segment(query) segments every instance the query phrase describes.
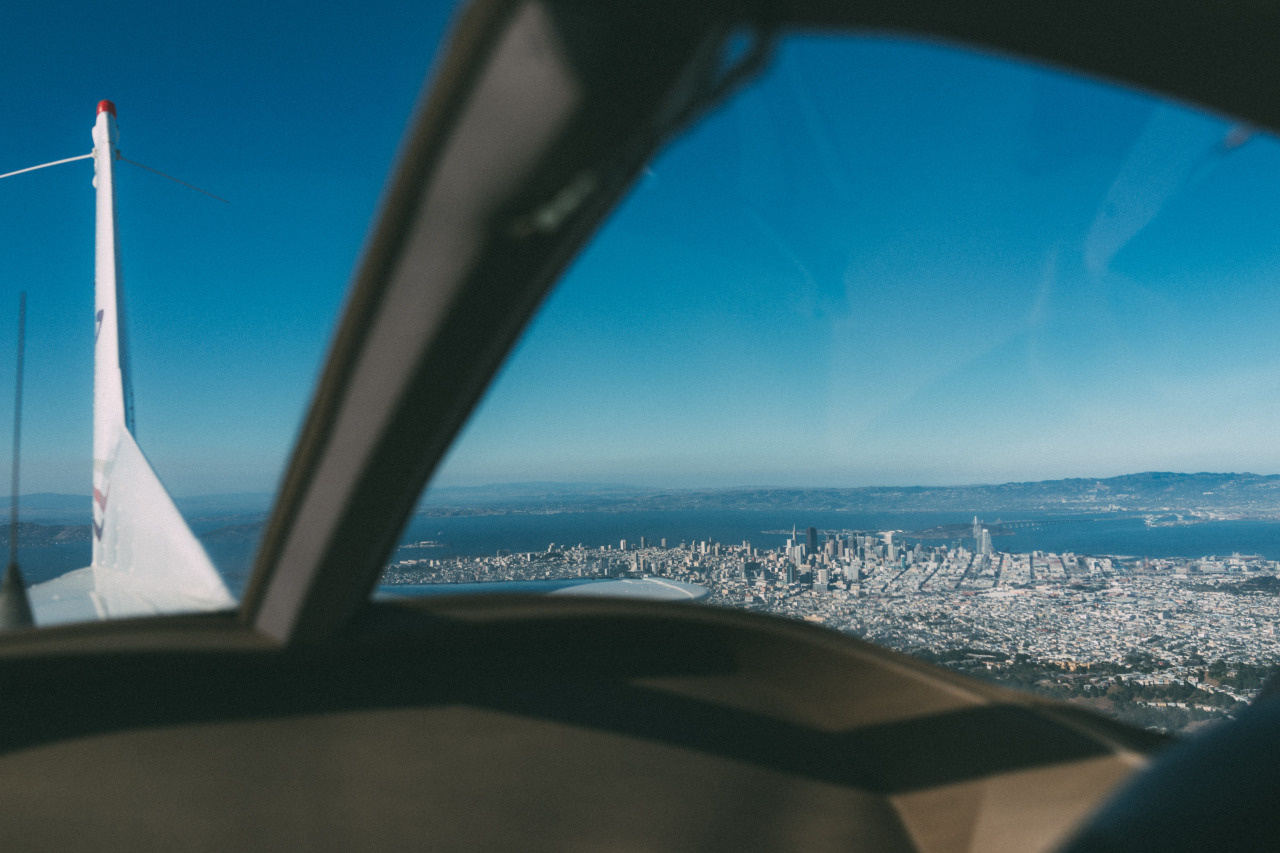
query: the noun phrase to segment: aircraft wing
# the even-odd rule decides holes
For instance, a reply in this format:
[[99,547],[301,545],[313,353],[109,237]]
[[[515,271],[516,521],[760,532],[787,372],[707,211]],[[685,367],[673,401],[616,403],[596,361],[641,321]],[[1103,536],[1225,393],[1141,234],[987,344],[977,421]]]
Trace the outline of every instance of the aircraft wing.
[[[102,478],[103,489],[95,488],[95,517],[95,558],[91,568],[95,588],[91,594],[99,618],[224,609],[236,606],[217,572],[128,430],[121,430],[117,447]],[[43,616],[36,607],[37,622]]]
[[95,586],[92,566],[70,572],[52,580],[34,585],[27,590],[30,604],[36,623],[42,626],[91,621],[104,618],[93,598]]
[[114,168],[118,155],[115,107],[109,100],[100,103],[93,133],[96,199],[93,508],[93,556],[91,566],[29,588],[28,596],[37,625],[167,613],[231,609],[236,604],[196,537],[192,533],[135,440],[126,345],[120,295],[121,280],[115,213]]
[[109,618],[228,609],[236,605],[217,572],[128,430],[120,430],[116,450],[108,459],[94,495],[94,559],[91,566],[30,587],[28,594],[35,621],[40,626]]

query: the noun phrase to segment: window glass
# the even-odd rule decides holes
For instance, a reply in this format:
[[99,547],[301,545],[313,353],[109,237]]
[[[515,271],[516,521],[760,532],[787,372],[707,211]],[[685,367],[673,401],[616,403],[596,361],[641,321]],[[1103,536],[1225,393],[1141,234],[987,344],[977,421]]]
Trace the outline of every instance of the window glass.
[[[91,152],[98,100],[113,100],[117,114],[116,209],[137,442],[235,597],[243,587],[262,525],[315,383],[344,294],[415,101],[452,14],[451,4],[391,2],[370,10],[288,1],[267,5],[230,2],[120,3],[97,6],[56,1],[6,9],[3,67],[5,132],[0,139],[0,174]],[[94,469],[95,263],[94,163],[79,160],[0,180],[0,409],[0,469],[9,470],[19,291],[28,291],[19,560],[26,581],[37,586],[89,565],[103,519],[94,507],[120,508],[130,489],[102,488]],[[88,586],[74,591],[94,618]],[[156,522],[149,510],[135,521],[143,528]]]
[[648,593],[805,619],[963,670],[1086,703],[1143,725],[1180,731],[1236,712],[1280,660],[1275,630],[1280,549],[1280,451],[1270,439],[1280,425],[1280,336],[1275,335],[1280,146],[1270,134],[1109,84],[954,48],[880,38],[787,38],[764,76],[664,150],[553,293],[427,490],[380,589],[405,594],[499,590],[498,581],[553,594]]

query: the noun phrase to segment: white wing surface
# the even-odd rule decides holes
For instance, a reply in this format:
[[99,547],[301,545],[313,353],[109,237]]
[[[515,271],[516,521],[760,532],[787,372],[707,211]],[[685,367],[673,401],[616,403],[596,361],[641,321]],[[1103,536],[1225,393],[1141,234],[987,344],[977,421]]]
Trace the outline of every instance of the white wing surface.
[[133,415],[120,287],[121,281],[115,213],[114,166],[119,158],[115,108],[109,101],[100,102],[93,134],[96,199],[94,435],[93,446],[93,554],[91,566],[30,588],[29,594],[37,625],[163,613],[229,609],[236,603],[137,444],[133,434]]

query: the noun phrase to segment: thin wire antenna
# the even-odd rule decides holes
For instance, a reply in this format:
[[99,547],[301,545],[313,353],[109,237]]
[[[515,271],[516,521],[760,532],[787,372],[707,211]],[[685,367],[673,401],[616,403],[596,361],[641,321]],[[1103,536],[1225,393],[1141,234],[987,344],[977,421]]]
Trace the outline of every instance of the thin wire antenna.
[[19,503],[21,416],[23,388],[25,337],[26,292],[22,291],[20,295],[17,364],[14,414],[10,524],[9,549],[9,564],[16,564],[16,546],[18,535],[19,514],[18,507]]
[[9,561],[3,579],[0,583],[0,630],[8,630],[34,627],[34,619],[24,580],[17,561],[17,546],[18,530],[20,433],[24,363],[25,337],[26,291],[20,294],[18,341],[17,376],[16,381],[9,542]]
[[0,174],[0,179],[6,178],[20,174],[50,167],[93,157],[92,152],[87,154],[55,161],[14,171],[4,174]]
[[203,194],[223,203],[229,203],[228,201],[207,191],[148,166],[118,155],[118,159],[152,172]]

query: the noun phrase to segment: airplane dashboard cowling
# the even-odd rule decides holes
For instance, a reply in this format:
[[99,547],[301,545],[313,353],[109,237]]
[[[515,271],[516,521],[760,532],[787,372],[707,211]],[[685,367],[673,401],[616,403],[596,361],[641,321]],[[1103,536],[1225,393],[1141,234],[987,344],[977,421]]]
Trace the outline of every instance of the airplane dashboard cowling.
[[[0,693],[25,699],[0,705],[0,820],[14,849],[421,849],[632,849],[957,851],[1050,849],[1164,740],[1087,713],[983,684],[821,628],[735,611],[638,601],[499,597],[373,605],[340,641],[291,651],[243,643],[233,621],[138,620],[98,626],[97,651],[57,646],[82,628],[52,629],[27,638],[28,653],[0,657]],[[145,651],[164,625],[181,626],[180,642]],[[45,806],[53,800],[76,804],[51,823]]]

